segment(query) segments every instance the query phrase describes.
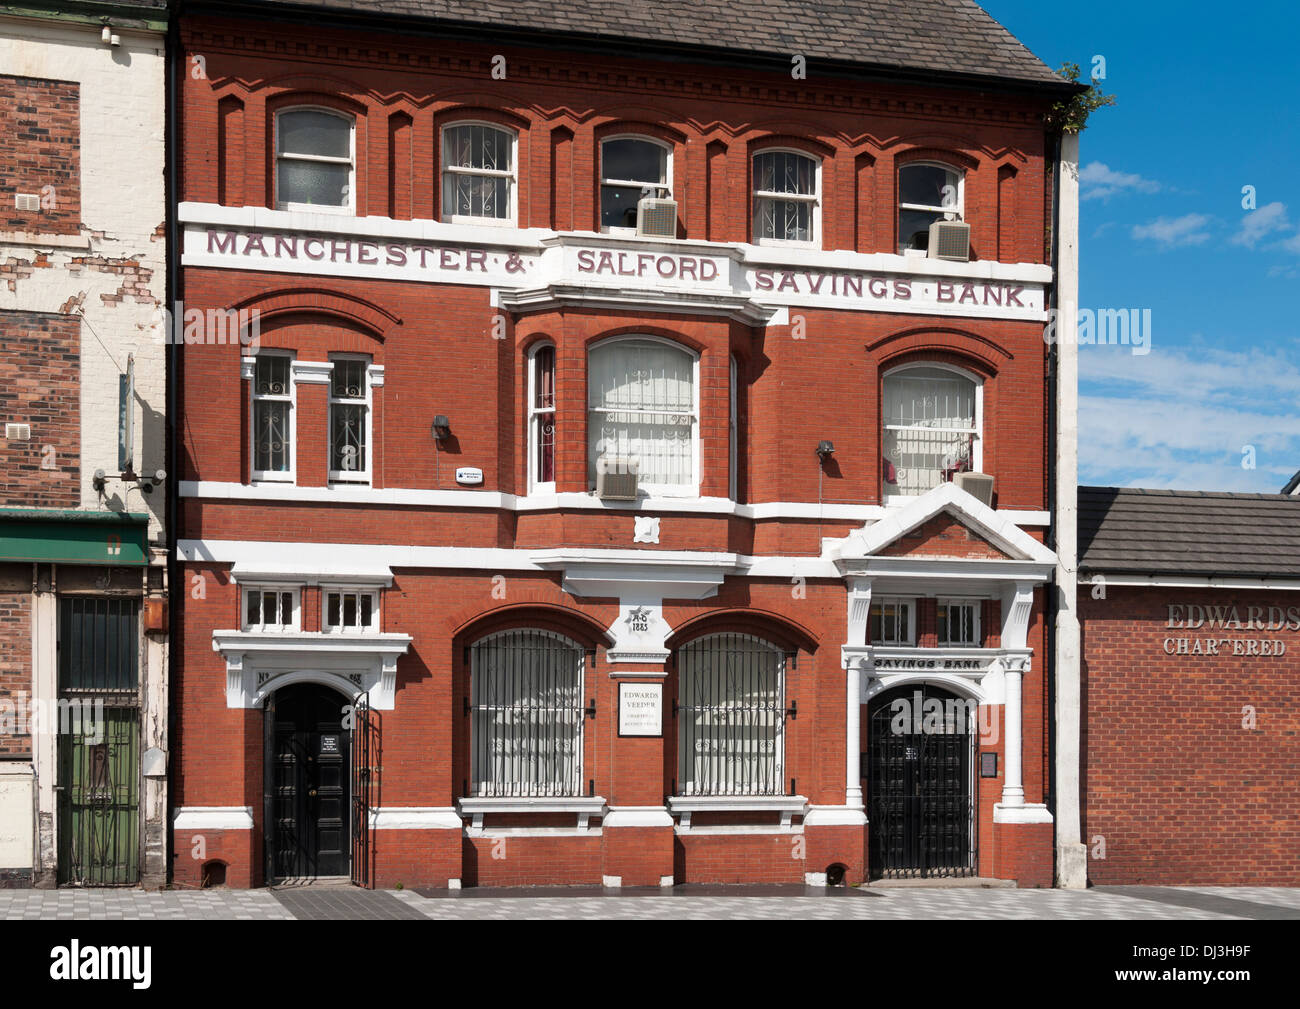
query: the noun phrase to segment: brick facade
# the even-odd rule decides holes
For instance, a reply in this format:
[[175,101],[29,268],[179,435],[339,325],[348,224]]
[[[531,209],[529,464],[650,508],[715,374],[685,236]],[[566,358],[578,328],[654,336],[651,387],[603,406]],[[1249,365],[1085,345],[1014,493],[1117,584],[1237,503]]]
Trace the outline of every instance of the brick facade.
[[[0,74],[0,190],[2,230],[64,234],[77,234],[81,227],[81,186],[80,85],[74,81],[39,80]],[[40,209],[18,209],[14,198],[18,193],[38,197]]]
[[[185,812],[252,808],[252,830],[215,829],[205,848],[235,886],[265,881],[265,700],[281,670],[251,675],[260,641],[213,649],[241,628],[244,586],[294,573],[300,606],[295,634],[322,635],[323,592],[368,565],[391,566],[392,582],[380,587],[380,632],[414,638],[397,661],[393,708],[381,711],[382,767],[372,781],[371,871],[377,885],[493,885],[563,883],[796,882],[830,872],[856,884],[869,873],[867,830],[846,769],[866,747],[866,703],[860,704],[861,739],[847,740],[845,644],[849,635],[845,579],[824,556],[824,541],[843,538],[882,516],[883,373],[909,363],[958,367],[982,386],[982,468],[996,477],[995,508],[1036,514],[1045,509],[1045,349],[1037,320],[802,308],[764,326],[715,310],[579,303],[503,309],[488,286],[341,275],[327,267],[261,271],[204,261],[201,249],[182,277],[186,309],[260,311],[258,346],[186,345],[177,378],[183,411],[180,531],[184,593],[177,601],[175,807]],[[215,219],[275,206],[275,113],[303,104],[344,113],[354,121],[354,215],[382,247],[385,230],[442,219],[439,129],[466,118],[516,131],[518,228],[595,233],[598,226],[600,140],[633,131],[670,147],[680,240],[743,245],[751,241],[750,158],[768,147],[804,151],[821,159],[821,252],[896,254],[897,167],[937,158],[962,169],[974,256],[1027,271],[1044,260],[1046,149],[1040,98],[784,78],[632,59],[574,64],[563,52],[506,48],[507,80],[488,76],[493,47],[314,28],[309,40],[287,27],[191,17],[181,27],[186,56],[203,55],[206,76],[186,75],[182,105],[182,199]],[[471,777],[470,647],[494,632],[521,627],[555,631],[584,649],[582,797],[602,796],[608,808],[583,825],[570,813],[490,812],[479,826],[455,816]],[[667,809],[679,783],[680,650],[702,636],[753,634],[786,655],[780,793],[808,799],[785,825],[772,809],[697,813],[689,828]],[[637,334],[684,348],[697,363],[698,506],[672,501],[632,511],[588,499],[588,355],[603,339]],[[726,573],[703,599],[662,593],[665,660],[619,661],[616,633],[649,568],[735,556],[773,561],[777,575]],[[346,489],[329,473],[330,386],[312,378],[340,354],[361,354],[383,381],[370,387],[369,481]],[[293,355],[293,479],[253,481],[252,354]],[[555,503],[529,497],[529,354],[544,343],[555,347]],[[979,872],[1040,883],[1051,834],[1007,824],[999,862],[992,819],[1003,781],[985,780],[978,802]],[[969,523],[945,511],[881,554],[924,565],[1003,563],[1008,555]],[[1044,802],[1043,591],[1037,591],[1027,621],[1034,663],[1023,684],[1025,801]],[[618,683],[663,683],[663,738],[618,735]],[[577,561],[533,564],[552,549],[601,560],[616,550],[633,553],[614,590],[581,592],[570,579]],[[176,828],[175,880],[199,886],[206,862],[192,852],[202,828]],[[981,586],[982,646],[998,649],[1004,607],[991,583]],[[348,215],[283,213],[276,229],[348,228]],[[919,648],[935,648],[934,589],[921,591]],[[736,367],[736,502],[731,500],[731,361]],[[261,700],[234,707],[231,683],[245,683]],[[473,493],[457,484],[458,467],[482,469]],[[645,517],[658,518],[657,543],[635,535]],[[435,443],[434,416],[448,417],[451,435]],[[813,448],[832,439],[835,455],[822,464]],[[999,697],[983,719],[1001,726]],[[1005,768],[1004,739],[987,740]]]
[[1080,613],[1083,625],[1084,794],[1083,838],[1089,849],[1089,878],[1095,884],[1125,884],[1295,886],[1300,880],[1295,851],[1300,850],[1300,801],[1295,788],[1300,683],[1295,674],[1300,645],[1300,608],[1292,592],[1107,587],[1101,599],[1081,583]]

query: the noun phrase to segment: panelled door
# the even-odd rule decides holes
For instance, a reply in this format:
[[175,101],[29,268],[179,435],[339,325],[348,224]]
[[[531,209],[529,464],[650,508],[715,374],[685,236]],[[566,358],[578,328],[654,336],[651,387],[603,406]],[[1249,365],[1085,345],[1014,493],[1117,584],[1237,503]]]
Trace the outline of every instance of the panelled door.
[[58,605],[58,703],[56,711],[58,739],[57,795],[58,881],[62,884],[89,886],[135,885],[140,880],[140,795],[139,599],[126,597],[62,596]]
[[947,691],[928,685],[909,685],[886,691],[873,699],[869,708],[868,773],[868,803],[871,877],[876,878],[967,876],[976,872],[974,742],[971,708],[966,701]]
[[319,685],[301,684],[282,688],[273,695],[267,711],[268,733],[268,875],[272,881],[350,875],[350,790],[349,733],[343,725],[346,702],[340,693]]

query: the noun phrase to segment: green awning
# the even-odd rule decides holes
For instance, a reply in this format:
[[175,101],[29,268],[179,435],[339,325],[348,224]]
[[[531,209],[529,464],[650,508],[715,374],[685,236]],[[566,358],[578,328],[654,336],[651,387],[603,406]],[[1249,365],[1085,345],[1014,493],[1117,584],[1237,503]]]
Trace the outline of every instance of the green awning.
[[148,562],[147,536],[148,515],[144,513],[91,512],[74,510],[10,509],[0,508],[0,561],[16,561],[124,566],[145,566]]

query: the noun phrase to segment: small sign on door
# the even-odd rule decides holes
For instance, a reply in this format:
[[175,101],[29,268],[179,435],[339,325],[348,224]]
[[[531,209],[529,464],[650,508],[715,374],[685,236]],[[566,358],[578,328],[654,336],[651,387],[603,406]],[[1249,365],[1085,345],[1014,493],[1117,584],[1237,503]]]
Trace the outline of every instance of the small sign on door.
[[320,738],[320,744],[319,753],[322,755],[337,755],[340,751],[339,746],[341,738],[337,735],[323,735]]

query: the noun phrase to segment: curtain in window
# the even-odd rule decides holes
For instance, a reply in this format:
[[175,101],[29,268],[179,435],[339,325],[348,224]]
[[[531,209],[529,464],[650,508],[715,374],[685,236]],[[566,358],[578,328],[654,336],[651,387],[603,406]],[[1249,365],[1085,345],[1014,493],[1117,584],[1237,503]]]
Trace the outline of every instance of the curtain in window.
[[722,634],[704,638],[684,646],[678,653],[679,693],[678,724],[678,793],[685,795],[782,795],[783,772],[784,685],[785,657],[779,648],[742,634]]
[[477,643],[471,651],[471,698],[472,796],[575,796],[581,794],[584,652],[578,644],[550,633],[536,630],[517,630],[495,635]]
[[590,353],[589,384],[589,448],[590,474],[593,484],[599,465],[635,467],[643,484],[685,488],[695,485],[694,448],[695,413],[694,358],[686,351],[654,341],[629,340],[613,342],[596,348]]
[[885,493],[919,495],[952,478],[954,473],[973,469],[974,439],[976,435],[976,383],[960,374],[937,368],[914,368],[885,377],[884,383],[884,414],[883,451],[885,466]]

